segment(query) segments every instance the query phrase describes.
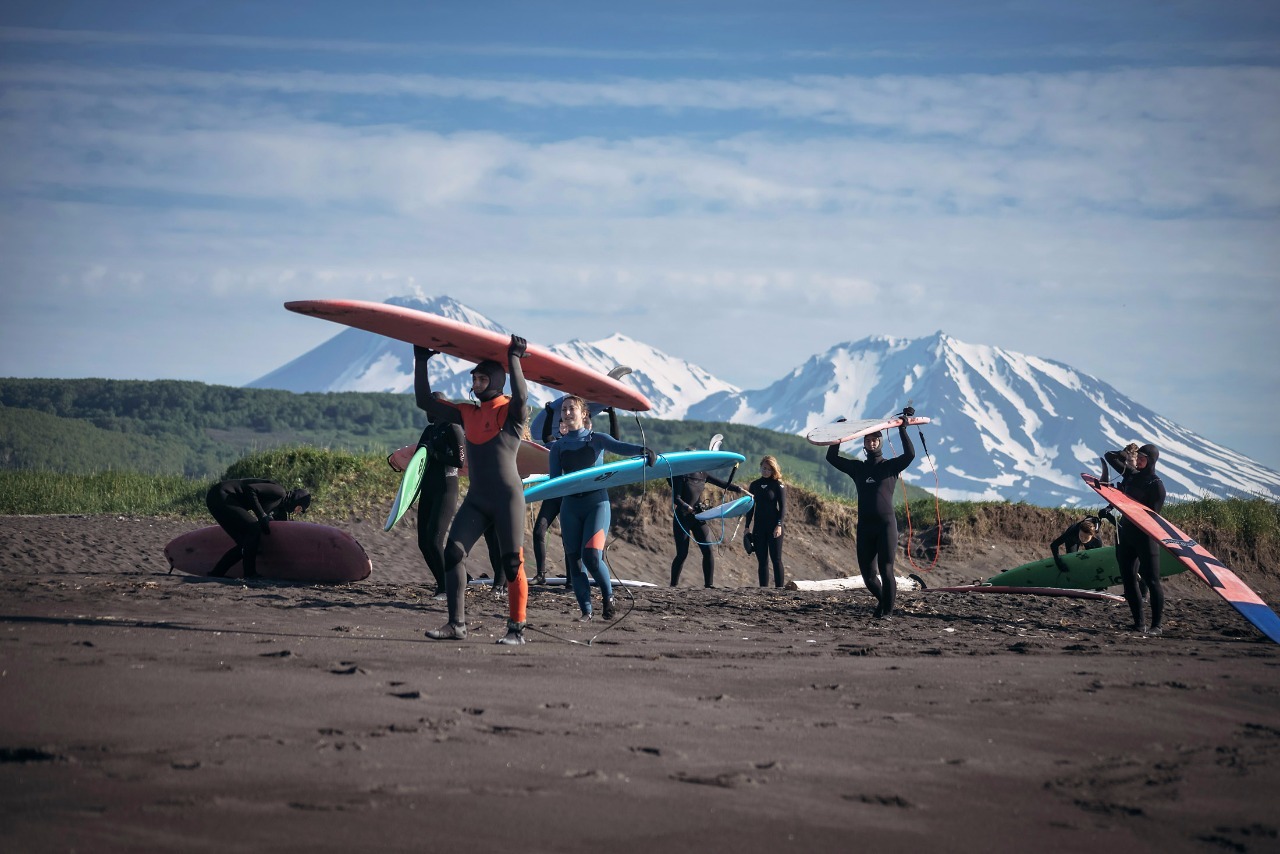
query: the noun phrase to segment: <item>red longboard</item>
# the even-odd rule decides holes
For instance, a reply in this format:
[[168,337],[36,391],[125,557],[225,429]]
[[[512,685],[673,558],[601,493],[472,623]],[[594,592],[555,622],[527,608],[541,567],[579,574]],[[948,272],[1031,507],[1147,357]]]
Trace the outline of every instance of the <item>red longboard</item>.
[[1128,520],[1154,539],[1164,548],[1184,563],[1198,577],[1273,641],[1280,643],[1280,619],[1254,591],[1204,547],[1159,514],[1127,496],[1118,489],[1090,474],[1082,473],[1084,482],[1106,500]]
[[[506,366],[509,336],[461,322],[405,307],[355,300],[304,300],[284,303],[286,309],[432,349],[473,362],[489,359]],[[527,380],[581,396],[588,400],[635,411],[648,411],[652,405],[639,391],[605,375],[530,343],[521,366]]]
[[[256,568],[260,576],[270,579],[307,582],[338,583],[362,580],[371,574],[371,561],[360,544],[346,532],[329,526],[299,521],[272,521],[270,525],[270,535],[262,537]],[[230,536],[219,526],[209,526],[178,536],[165,546],[164,552],[171,569],[193,575],[207,576],[225,552],[235,544]],[[243,578],[243,566],[238,562],[229,572],[227,577]]]
[[[517,451],[517,468],[521,479],[549,472],[549,449],[531,440],[523,440]],[[390,455],[390,461],[396,470],[402,471],[407,467],[415,452],[417,445],[402,447]],[[465,466],[458,472],[465,477],[469,472]]]

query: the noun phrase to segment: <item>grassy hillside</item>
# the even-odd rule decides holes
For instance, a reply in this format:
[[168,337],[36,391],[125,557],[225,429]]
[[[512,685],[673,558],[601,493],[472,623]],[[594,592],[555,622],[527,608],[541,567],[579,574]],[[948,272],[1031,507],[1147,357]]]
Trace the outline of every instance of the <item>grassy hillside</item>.
[[[0,379],[0,469],[85,475],[108,471],[125,471],[213,480],[244,455],[282,447],[308,446],[359,455],[384,456],[392,450],[415,441],[426,421],[410,395],[370,393],[298,394],[275,390],[234,388],[193,382],[86,380]],[[714,433],[724,434],[724,448],[748,457],[735,479],[743,485],[758,476],[760,456],[777,456],[787,481],[836,496],[853,497],[856,492],[850,479],[824,463],[824,451],[800,437],[749,426],[689,421],[667,421],[622,415],[621,429],[624,440],[645,443],[659,451],[705,448]],[[912,500],[928,493],[912,488]],[[603,416],[596,421],[598,429],[606,429]]]

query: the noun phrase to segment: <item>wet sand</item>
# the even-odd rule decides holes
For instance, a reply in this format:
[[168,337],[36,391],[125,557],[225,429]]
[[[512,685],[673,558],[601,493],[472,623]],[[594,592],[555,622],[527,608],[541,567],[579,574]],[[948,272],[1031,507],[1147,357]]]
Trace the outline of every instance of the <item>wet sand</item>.
[[[695,553],[680,588],[645,588],[619,594],[620,622],[579,624],[571,594],[531,588],[529,645],[511,650],[491,643],[504,632],[505,603],[481,589],[468,596],[469,639],[431,643],[421,633],[444,621],[408,532],[381,535],[367,522],[348,525],[374,557],[374,576],[356,585],[324,586],[204,579],[167,573],[162,545],[198,522],[111,517],[12,517],[0,519],[0,686],[5,731],[0,739],[0,822],[10,850],[327,850],[722,851],[1280,851],[1280,649],[1186,577],[1169,584],[1167,634],[1159,639],[1130,634],[1125,605],[1074,599],[902,592],[895,621],[872,621],[867,594],[753,589],[754,566],[725,550],[719,589],[703,590]],[[796,537],[792,575],[819,578],[852,559],[851,548],[800,534]],[[619,541],[609,556],[618,575],[663,582],[671,552]],[[988,575],[1022,548],[999,543],[997,555],[946,555],[929,578],[941,585]]]

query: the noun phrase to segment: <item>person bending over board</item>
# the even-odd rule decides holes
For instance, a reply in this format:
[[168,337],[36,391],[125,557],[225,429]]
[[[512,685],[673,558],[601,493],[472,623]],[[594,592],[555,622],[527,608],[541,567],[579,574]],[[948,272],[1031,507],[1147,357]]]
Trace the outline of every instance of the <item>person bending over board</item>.
[[236,563],[243,561],[244,578],[258,577],[255,564],[263,535],[270,536],[270,521],[287,521],[289,514],[305,513],[311,502],[311,495],[304,489],[285,490],[281,485],[269,479],[230,479],[213,485],[207,492],[206,504],[214,519],[229,534],[236,544],[222,556],[209,574],[223,578]]
[[[740,494],[746,491],[742,487],[719,479],[706,472],[695,472],[668,478],[672,488],[675,511],[673,515],[672,529],[675,545],[675,555],[671,567],[671,587],[677,587],[684,562],[688,555],[690,537],[696,541],[701,552],[705,588],[714,587],[715,562],[707,522],[696,519],[696,514],[710,508],[702,502],[702,494],[707,483]],[[698,448],[689,445],[685,450],[694,451]]]
[[501,553],[502,571],[508,583],[508,632],[497,643],[512,645],[523,644],[528,588],[523,568],[524,496],[516,462],[528,396],[520,361],[527,349],[524,339],[513,335],[507,348],[512,395],[503,395],[507,373],[497,361],[483,360],[471,371],[472,391],[479,402],[456,404],[434,398],[431,392],[427,364],[436,351],[415,345],[415,393],[418,406],[441,422],[459,424],[463,428],[470,483],[469,491],[453,519],[445,551],[445,574],[449,621],[442,628],[426,632],[427,637],[438,640],[463,639],[467,634],[465,615],[466,576],[462,564],[473,545],[491,524],[494,528]]
[[1060,555],[1059,550],[1064,548],[1067,554],[1074,553],[1082,549],[1089,550],[1102,547],[1100,534],[1101,524],[1099,517],[1088,517],[1072,525],[1050,544],[1051,552],[1057,568],[1064,573],[1070,571]]
[[[601,590],[603,618],[607,620],[614,618],[614,606],[608,569],[602,558],[610,524],[611,510],[607,489],[601,488],[563,497],[561,509],[561,525],[566,571],[581,611],[581,621],[589,621],[593,614],[588,571]],[[612,436],[596,433],[590,429],[590,415],[587,402],[574,395],[563,399],[560,426],[561,438],[550,446],[548,475],[552,478],[602,464],[605,451],[624,456],[644,456],[649,467],[656,463],[656,453],[642,445],[622,442]]]
[[774,586],[781,589],[784,585],[784,571],[782,559],[783,530],[786,496],[780,468],[774,456],[763,456],[760,466],[761,477],[749,484],[748,491],[755,501],[746,517],[746,526],[758,564],[759,587],[769,587],[769,565],[772,561]]
[[866,461],[840,457],[838,445],[830,445],[826,455],[827,462],[853,479],[858,493],[858,514],[856,528],[856,551],[860,572],[868,590],[876,597],[877,606],[873,613],[874,618],[888,620],[892,618],[896,595],[896,581],[894,570],[898,533],[893,497],[898,477],[915,458],[914,447],[907,432],[907,418],[915,414],[913,407],[908,406],[901,412],[902,422],[898,428],[903,453],[888,460],[882,454],[882,436],[878,431],[862,438]]
[[[1134,631],[1157,636],[1161,634],[1164,601],[1160,574],[1159,543],[1123,516],[1118,524],[1116,554],[1124,589],[1124,595],[1132,614]],[[1131,443],[1123,449],[1105,452],[1104,460],[1123,475],[1123,480],[1116,486],[1127,496],[1157,513],[1162,510],[1166,497],[1165,485],[1155,471],[1160,451],[1154,444],[1139,445]],[[1151,607],[1151,620],[1148,628],[1140,584],[1145,584]]]
[[[545,540],[547,531],[561,512],[561,497],[541,501],[533,530],[533,547],[537,573],[531,583],[544,585],[546,581],[545,571],[546,563]],[[565,395],[547,403],[544,408],[541,432],[541,442],[550,449],[561,436],[562,410],[564,402],[569,396]],[[599,404],[587,403],[589,416],[593,417],[601,412],[607,412],[609,416],[609,435],[616,440],[620,435],[616,413],[613,407],[605,407]],[[566,579],[573,577],[571,571],[566,567]]]
[[[444,548],[450,525],[458,504],[459,488],[459,470],[466,465],[465,440],[462,429],[458,424],[441,421],[428,411],[428,422],[416,446],[427,449],[428,459],[421,483],[418,501],[418,522],[417,539],[419,548],[436,584],[435,599],[440,600],[447,598],[446,589]],[[436,392],[431,395],[441,402],[445,400],[443,393]],[[396,468],[388,456],[388,463]]]

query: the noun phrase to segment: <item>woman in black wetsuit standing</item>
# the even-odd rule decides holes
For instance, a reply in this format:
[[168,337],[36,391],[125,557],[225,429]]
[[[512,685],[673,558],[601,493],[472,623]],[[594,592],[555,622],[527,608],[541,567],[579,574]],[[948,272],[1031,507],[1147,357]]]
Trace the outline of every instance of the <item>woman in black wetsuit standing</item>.
[[753,549],[757,557],[759,586],[769,587],[769,565],[772,561],[774,587],[781,588],[784,583],[784,571],[782,559],[783,529],[786,505],[786,494],[780,468],[774,456],[764,456],[760,464],[761,477],[749,484],[748,491],[755,501],[746,518],[746,527],[750,533]]
[[872,616],[878,619],[891,619],[896,596],[896,583],[894,567],[898,535],[893,496],[899,474],[908,467],[915,457],[914,447],[907,432],[907,419],[916,413],[909,405],[901,414],[902,422],[898,428],[904,453],[891,459],[883,458],[881,433],[877,432],[863,437],[866,461],[840,457],[838,445],[829,446],[826,456],[827,463],[853,478],[858,494],[858,515],[856,529],[856,550],[860,571],[867,588],[876,598],[878,604]]
[[[1122,518],[1118,525],[1116,555],[1124,588],[1124,595],[1133,616],[1133,630],[1156,636],[1162,634],[1162,619],[1164,602],[1160,574],[1159,543],[1126,518]],[[1157,513],[1162,509],[1166,496],[1165,486],[1155,470],[1160,451],[1153,443],[1140,446],[1132,443],[1122,450],[1109,451],[1104,456],[1107,463],[1124,475],[1118,487],[1125,495]],[[1140,585],[1143,581],[1146,587],[1151,607],[1151,620],[1149,626],[1145,618],[1143,597]]]

